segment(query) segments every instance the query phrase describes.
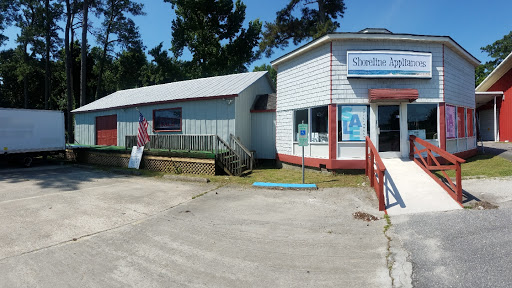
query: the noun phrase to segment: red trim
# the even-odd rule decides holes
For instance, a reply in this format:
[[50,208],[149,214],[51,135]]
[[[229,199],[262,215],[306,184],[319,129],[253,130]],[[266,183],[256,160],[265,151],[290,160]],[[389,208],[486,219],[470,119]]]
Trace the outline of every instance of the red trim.
[[335,160],[337,157],[336,149],[337,143],[337,136],[336,129],[337,131],[336,114],[336,105],[331,103],[328,107],[328,122],[329,144],[329,159]]
[[250,113],[257,113],[272,112],[276,112],[276,109],[269,109],[267,110],[250,110]]
[[477,152],[477,148],[474,149],[465,151],[452,154],[463,159],[466,159],[472,157],[476,155],[478,151]]
[[[176,107],[174,108],[155,109],[152,112],[153,115],[152,124],[152,131],[155,132],[182,132],[183,116],[183,114],[182,107]],[[178,130],[156,130],[155,127],[155,111],[161,111],[163,110],[180,110],[181,114],[180,123],[180,129]]]
[[369,89],[369,101],[372,102],[390,100],[407,100],[411,102],[419,98],[419,93],[417,89]]
[[442,91],[443,103],[445,100],[445,58],[444,53],[445,55],[444,48],[445,50],[445,46],[443,43],[442,48],[442,57],[443,73],[442,81],[443,85],[443,89]]
[[333,89],[332,80],[332,60],[333,56],[332,49],[332,40],[330,43],[330,102],[332,105],[333,92],[332,94]]
[[[329,159],[311,158],[305,157],[304,161],[306,166],[316,168],[320,168],[320,165],[325,165],[326,168],[331,170],[338,169],[358,169],[365,170],[365,159],[359,160],[337,160]],[[275,158],[279,161],[298,165],[302,165],[302,157],[282,154],[277,153]]]
[[143,103],[127,105],[124,105],[112,107],[101,109],[89,110],[85,111],[71,112],[74,113],[83,113],[103,111],[111,110],[116,109],[123,109],[136,107],[154,105],[172,103],[182,102],[195,101],[211,100],[229,98],[233,98],[238,97],[238,94],[231,94],[231,95],[209,96],[205,97],[193,98],[188,98],[171,100],[159,101]]
[[439,111],[440,131],[440,140],[439,138],[440,144],[440,148],[444,150],[446,150],[446,120],[445,103],[439,103]]

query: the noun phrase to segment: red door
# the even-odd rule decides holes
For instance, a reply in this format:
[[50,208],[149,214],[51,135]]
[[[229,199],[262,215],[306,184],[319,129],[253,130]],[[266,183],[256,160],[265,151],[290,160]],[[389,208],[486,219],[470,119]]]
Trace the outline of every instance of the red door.
[[99,145],[117,146],[117,115],[109,115],[107,116],[100,116],[96,117],[96,144]]

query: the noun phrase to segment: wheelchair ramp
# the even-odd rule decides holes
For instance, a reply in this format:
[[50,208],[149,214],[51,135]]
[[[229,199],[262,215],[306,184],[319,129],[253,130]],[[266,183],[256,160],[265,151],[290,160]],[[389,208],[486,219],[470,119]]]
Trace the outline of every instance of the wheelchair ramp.
[[393,159],[382,159],[387,170],[384,179],[384,189],[385,205],[388,215],[395,215],[410,214],[428,212],[456,210],[462,208],[447,192],[416,164],[412,161],[407,159],[391,158]]

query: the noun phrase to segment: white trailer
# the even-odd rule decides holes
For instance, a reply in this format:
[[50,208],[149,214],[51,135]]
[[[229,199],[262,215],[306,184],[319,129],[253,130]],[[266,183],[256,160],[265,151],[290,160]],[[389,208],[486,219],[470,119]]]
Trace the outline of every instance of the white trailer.
[[49,154],[60,152],[64,152],[66,148],[65,138],[64,115],[62,111],[17,109],[0,108],[0,155],[9,160],[18,159],[23,160],[24,165],[28,167],[32,162],[32,158],[38,156],[45,156]]

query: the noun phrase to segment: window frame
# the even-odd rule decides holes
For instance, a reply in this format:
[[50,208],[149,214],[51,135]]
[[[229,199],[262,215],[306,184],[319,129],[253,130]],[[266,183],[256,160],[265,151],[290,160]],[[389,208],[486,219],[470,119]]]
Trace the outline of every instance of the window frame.
[[[183,118],[183,114],[182,107],[173,107],[175,108],[171,108],[155,109],[153,111],[153,126],[152,128],[153,132],[182,132]],[[180,127],[178,130],[158,129],[157,130],[156,117],[156,113],[154,112],[162,111],[166,110],[164,111],[173,110],[179,110],[180,112]]]

